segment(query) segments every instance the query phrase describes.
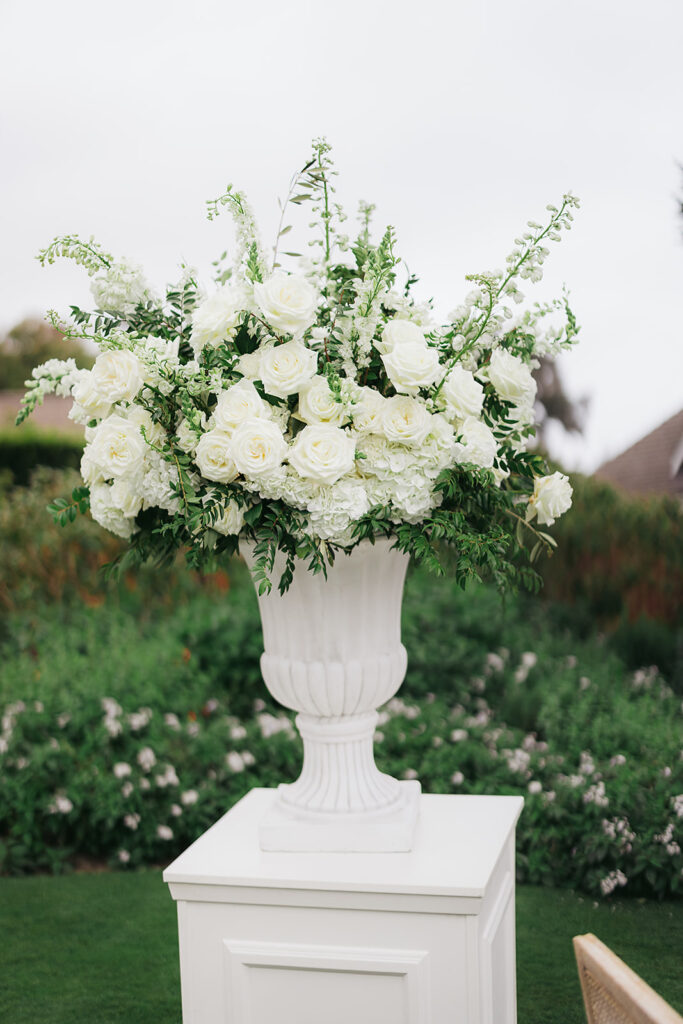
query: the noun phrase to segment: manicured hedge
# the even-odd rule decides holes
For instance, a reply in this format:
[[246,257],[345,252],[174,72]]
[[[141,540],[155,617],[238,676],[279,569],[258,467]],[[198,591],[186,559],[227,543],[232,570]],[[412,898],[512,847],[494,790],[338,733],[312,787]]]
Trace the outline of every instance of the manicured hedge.
[[38,431],[24,428],[20,430],[0,431],[0,474],[3,470],[11,472],[15,484],[25,486],[29,484],[32,472],[40,465],[55,468],[79,468],[84,443],[80,438],[58,433]]

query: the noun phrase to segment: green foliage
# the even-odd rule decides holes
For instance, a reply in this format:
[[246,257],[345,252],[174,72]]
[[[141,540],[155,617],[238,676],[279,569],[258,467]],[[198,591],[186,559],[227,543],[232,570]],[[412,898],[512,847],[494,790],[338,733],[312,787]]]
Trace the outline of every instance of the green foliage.
[[653,662],[665,671],[670,681],[683,693],[683,632],[680,611],[683,606],[683,555],[681,506],[672,498],[635,499],[623,496],[607,484],[594,479],[576,476],[572,509],[552,528],[559,547],[552,560],[541,568],[547,597],[551,600],[571,603],[575,610],[573,622],[584,622],[589,630],[597,624],[608,633],[614,646],[632,668]]
[[15,483],[23,486],[29,484],[32,474],[37,467],[70,468],[78,469],[83,451],[83,441],[76,436],[55,433],[24,428],[22,431],[10,430],[0,432],[0,471],[7,470],[11,473]]
[[[173,572],[142,574],[134,591],[123,582],[104,604],[86,594],[64,605],[31,604],[28,593],[6,614],[0,644],[3,667],[0,700],[12,720],[1,782],[7,795],[0,823],[5,871],[56,870],[82,855],[117,864],[121,848],[131,855],[128,864],[154,863],[173,855],[253,785],[271,785],[297,776],[301,753],[288,713],[284,716],[268,696],[260,676],[261,635],[253,586],[242,564],[233,562],[227,591],[216,582]],[[682,708],[659,673],[651,669],[630,675],[620,660],[595,638],[582,639],[556,626],[546,607],[529,597],[508,597],[503,605],[492,588],[474,585],[462,592],[455,579],[438,580],[414,568],[407,581],[402,634],[409,653],[409,671],[400,695],[383,710],[377,745],[378,764],[395,775],[418,776],[428,792],[523,793],[527,804],[518,829],[520,878],[544,884],[575,886],[601,898],[601,881],[618,869],[629,879],[623,892],[660,897],[680,893],[682,859],[660,839],[671,826],[671,843],[683,844],[683,820],[675,815],[671,797],[683,791],[683,764],[679,757]],[[72,527],[82,540],[71,574],[87,579],[89,519],[81,516]],[[2,574],[29,572],[35,549],[22,564],[0,566]],[[152,748],[157,763],[147,771],[137,758],[144,747]],[[609,834],[614,822],[624,821],[634,839]],[[62,551],[46,569],[50,579],[67,556]],[[171,765],[179,783],[156,784]],[[52,810],[59,795],[71,801],[72,811]],[[26,504],[15,507],[14,519],[31,515]],[[130,764],[130,775],[116,776],[114,765]],[[136,829],[124,824],[128,814],[141,815]],[[172,840],[156,834],[159,824],[172,829]],[[197,792],[197,802],[183,803],[182,793]],[[15,523],[8,548],[21,543]],[[7,709],[22,700],[25,710]]]

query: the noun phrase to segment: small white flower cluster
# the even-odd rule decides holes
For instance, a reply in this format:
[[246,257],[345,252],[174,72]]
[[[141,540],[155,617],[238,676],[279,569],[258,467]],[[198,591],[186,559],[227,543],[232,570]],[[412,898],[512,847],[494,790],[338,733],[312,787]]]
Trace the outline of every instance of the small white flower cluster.
[[611,819],[602,819],[602,825],[603,833],[611,840],[615,842],[620,852],[630,853],[632,849],[632,844],[636,834],[631,829],[627,818],[613,818]]
[[583,802],[586,804],[593,803],[599,807],[607,807],[609,804],[609,799],[606,794],[604,782],[600,780],[588,788],[583,795]]
[[674,824],[670,821],[662,833],[654,835],[654,841],[663,845],[670,856],[678,856],[681,852],[681,848],[678,842],[674,841]]
[[601,879],[600,884],[601,891],[603,896],[609,896],[618,887],[624,887],[627,883],[627,878],[621,870],[617,869],[612,871],[606,876]]

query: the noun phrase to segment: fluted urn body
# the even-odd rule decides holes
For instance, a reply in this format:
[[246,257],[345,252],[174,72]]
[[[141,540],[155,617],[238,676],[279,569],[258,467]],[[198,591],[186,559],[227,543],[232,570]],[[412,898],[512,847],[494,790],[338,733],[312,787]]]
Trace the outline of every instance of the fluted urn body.
[[[400,635],[401,604],[408,556],[391,548],[391,541],[382,538],[374,543],[364,542],[347,555],[339,553],[326,575],[310,573],[303,564],[297,566],[290,589],[280,596],[275,584],[270,594],[258,597],[265,646],[260,668],[269,691],[280,703],[298,712],[296,723],[303,739],[304,759],[300,777],[293,783],[280,785],[270,819],[261,829],[261,846],[266,849],[409,849],[417,811],[419,784],[401,782],[378,770],[374,760],[373,743],[378,707],[395,695],[405,676],[407,657]],[[273,578],[276,585],[283,565],[276,563]],[[253,555],[247,551],[247,564],[253,564]]]

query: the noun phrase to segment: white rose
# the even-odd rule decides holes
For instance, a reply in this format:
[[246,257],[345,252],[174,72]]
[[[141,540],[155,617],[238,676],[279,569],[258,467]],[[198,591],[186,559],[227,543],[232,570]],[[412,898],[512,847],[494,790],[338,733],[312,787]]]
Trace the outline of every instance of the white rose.
[[382,354],[391,352],[398,344],[413,343],[425,346],[426,342],[423,330],[417,325],[410,321],[398,318],[388,322],[383,329],[381,341],[374,341],[375,348]]
[[429,434],[431,426],[431,418],[424,405],[414,399],[407,396],[395,396],[385,401],[385,405],[381,415],[382,432],[389,441],[412,446],[419,446]]
[[149,411],[138,405],[133,405],[125,410],[125,418],[139,428],[144,428],[147,441],[160,447],[166,439],[166,434],[161,424],[154,422]]
[[297,437],[289,455],[289,462],[301,477],[317,482],[330,485],[334,483],[353,469],[355,464],[355,442],[344,430],[329,424],[314,424],[305,427]]
[[118,415],[112,415],[101,423],[93,432],[93,438],[87,451],[89,462],[98,470],[104,479],[135,476],[142,471],[146,447],[137,425]]
[[205,347],[216,348],[223,342],[233,337],[247,303],[244,291],[238,284],[228,282],[201,303],[194,311],[192,317],[192,332],[190,340],[196,358]]
[[85,371],[72,389],[72,395],[75,403],[69,413],[69,417],[80,423],[87,422],[93,419],[104,419],[111,410],[111,402],[104,397],[96,387],[93,381],[91,371]]
[[131,518],[126,518],[115,504],[112,497],[112,489],[107,483],[97,482],[90,486],[90,512],[95,522],[110,532],[124,539],[129,539],[135,528],[135,524]]
[[194,460],[203,476],[207,479],[222,483],[230,483],[239,474],[231,453],[231,435],[223,431],[217,430],[211,430],[202,435],[198,444]]
[[460,462],[470,462],[483,468],[492,468],[497,452],[497,441],[492,431],[487,425],[473,417],[467,417],[460,428],[461,442],[456,460]]
[[530,367],[520,359],[504,349],[498,348],[492,353],[488,370],[488,377],[499,396],[505,400],[525,406],[532,404],[536,393],[536,383],[532,376]]
[[238,426],[247,419],[260,418],[268,418],[269,414],[265,404],[251,381],[244,379],[219,394],[217,404],[213,413],[213,421],[217,429],[230,433]]
[[298,416],[306,423],[331,423],[339,426],[347,416],[343,403],[336,401],[331,391],[326,376],[315,376],[299,390]]
[[549,526],[553,525],[554,521],[571,507],[573,490],[567,476],[558,471],[549,476],[536,478],[534,490],[529,502],[538,519],[539,524]]
[[244,523],[244,515],[242,510],[235,500],[230,500],[223,509],[220,517],[213,522],[211,528],[215,531],[224,535],[235,535],[239,533]]
[[134,518],[140,510],[142,506],[142,496],[134,481],[124,478],[119,478],[113,481],[110,490],[110,496],[113,506],[119,510],[125,518]]
[[420,388],[428,387],[436,381],[440,372],[439,354],[436,349],[417,342],[403,342],[381,356],[386,372],[398,393],[416,395]]
[[363,386],[357,390],[357,404],[353,407],[352,414],[353,424],[356,430],[362,433],[379,433],[383,432],[382,417],[387,400],[378,392],[372,388]]
[[482,410],[484,395],[483,385],[476,381],[472,373],[460,366],[456,365],[446,378],[441,392],[447,404],[448,409],[457,417],[464,418],[470,416],[478,418]]
[[256,349],[254,352],[246,353],[239,357],[237,363],[237,367],[244,377],[253,380],[260,379],[260,373],[261,357],[264,351],[260,349]]
[[265,389],[268,393],[277,397],[286,397],[299,391],[303,385],[315,375],[317,367],[317,354],[298,341],[291,341],[262,351],[260,366],[260,375]]
[[103,399],[113,404],[120,401],[131,401],[137,394],[143,385],[146,371],[144,365],[133,352],[126,350],[109,350],[98,355],[91,373],[91,380],[94,387]]
[[265,283],[254,283],[254,296],[266,320],[274,329],[297,336],[301,333],[314,322],[318,296],[315,290],[307,279],[301,276],[275,272]]
[[287,453],[288,447],[279,426],[272,421],[261,418],[245,420],[232,434],[232,456],[239,472],[249,478],[256,479],[274,472],[282,463]]

